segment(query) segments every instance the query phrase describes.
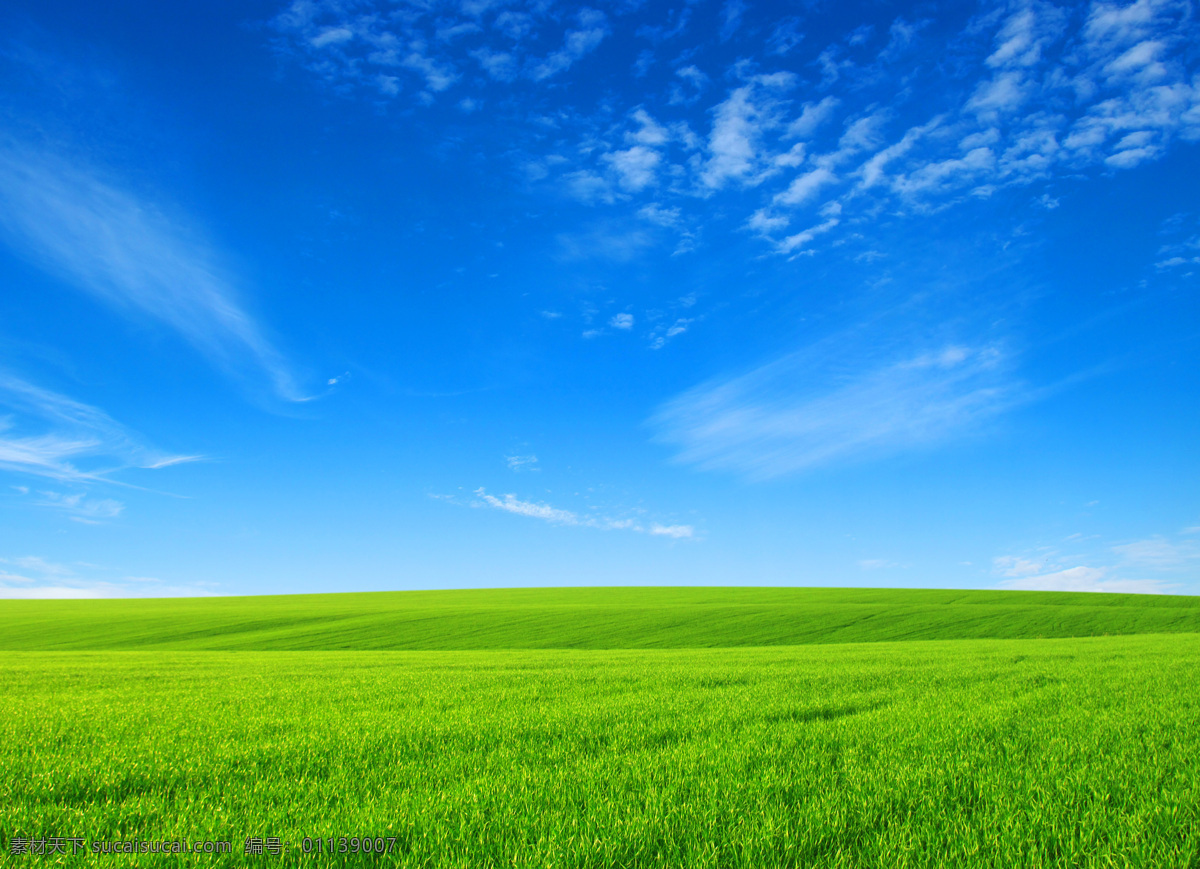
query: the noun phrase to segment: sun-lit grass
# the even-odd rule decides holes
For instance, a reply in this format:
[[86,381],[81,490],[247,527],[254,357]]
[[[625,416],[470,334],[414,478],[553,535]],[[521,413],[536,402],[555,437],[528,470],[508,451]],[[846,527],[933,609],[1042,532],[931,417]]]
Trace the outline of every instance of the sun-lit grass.
[[[0,659],[0,787],[5,855],[12,835],[231,840],[230,856],[110,858],[106,865],[391,865],[473,867],[716,867],[1093,866],[1196,867],[1200,853],[1200,635],[1075,639],[926,641],[749,649],[433,652],[10,652]],[[394,836],[395,849],[384,857],[306,858],[297,847],[304,836]],[[277,836],[293,845],[280,857],[247,858],[241,853],[249,836]],[[43,865],[43,858],[12,858],[12,865]],[[102,859],[79,856],[63,863],[82,866]]]
[[1200,597],[995,591],[787,588],[567,588],[445,591],[164,600],[61,601],[0,601],[0,649],[295,649],[679,648],[784,645],[924,639],[1096,636],[1110,634],[1200,632]]

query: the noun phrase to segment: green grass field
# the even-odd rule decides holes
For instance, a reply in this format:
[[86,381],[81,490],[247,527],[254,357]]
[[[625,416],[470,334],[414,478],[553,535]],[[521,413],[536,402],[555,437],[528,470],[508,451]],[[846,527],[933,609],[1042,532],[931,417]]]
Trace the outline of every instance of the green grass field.
[[727,647],[931,639],[1063,637],[1153,633],[1200,632],[1200,597],[995,591],[787,588],[576,588],[409,592],[259,597],[90,601],[4,601],[0,650],[136,649],[245,650],[439,650],[569,648],[601,649]]
[[[571,867],[724,867],[1083,866],[1200,867],[1200,600],[1193,598],[839,590],[597,589],[166,601],[4,602],[0,668],[0,800],[4,865]],[[11,854],[13,837],[230,841],[229,854],[44,857]],[[303,842],[346,836],[391,841],[389,854],[304,854]],[[246,837],[280,838],[280,855],[245,856]]]

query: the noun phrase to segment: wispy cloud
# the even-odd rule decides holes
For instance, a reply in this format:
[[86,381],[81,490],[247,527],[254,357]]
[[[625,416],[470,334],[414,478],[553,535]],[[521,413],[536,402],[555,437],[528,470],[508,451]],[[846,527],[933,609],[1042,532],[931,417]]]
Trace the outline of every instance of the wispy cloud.
[[544,520],[555,524],[574,525],[583,524],[577,514],[567,510],[555,508],[547,504],[521,500],[512,494],[506,494],[501,498],[488,494],[482,487],[474,491],[480,503],[486,506],[523,516]]
[[541,60],[535,60],[530,65],[530,77],[535,81],[542,81],[565,71],[582,58],[596,48],[608,33],[606,17],[601,11],[584,7],[577,15],[577,27],[569,30],[565,33],[562,47]]
[[266,379],[270,392],[286,400],[303,400],[284,359],[240,303],[234,280],[213,248],[149,202],[80,163],[10,141],[0,145],[0,236],[14,251],[124,314],[150,317],[174,329],[224,372],[255,380]]
[[732,181],[754,187],[776,170],[768,137],[782,128],[785,122],[783,95],[799,82],[792,73],[780,72],[767,75],[759,75],[729,93],[726,99],[712,109],[713,119],[707,145],[708,156],[700,171],[698,180],[701,187],[710,190],[722,188]]
[[604,530],[624,530],[675,539],[690,539],[696,536],[694,526],[680,524],[668,525],[655,522],[645,525],[638,520],[627,518],[616,518],[593,515],[582,515],[573,511],[555,507],[549,504],[519,499],[515,494],[505,494],[501,498],[490,494],[481,486],[473,492],[476,500],[471,502],[472,506],[494,509],[525,517],[537,519],[556,525],[588,527]]
[[200,456],[166,454],[143,443],[140,437],[114,420],[101,410],[40,387],[0,370],[0,408],[7,409],[8,414],[0,417],[0,468],[70,482],[93,482],[111,479],[113,473],[124,468],[160,469],[177,464],[200,460]]
[[126,575],[121,572],[92,565],[55,563],[36,556],[0,558],[0,599],[70,599],[210,596],[216,593],[212,584],[192,585],[173,585],[152,577]]
[[512,455],[506,457],[506,463],[510,470],[517,472],[528,470],[538,471],[536,467],[538,460],[537,455]]
[[[1029,554],[999,556],[993,559],[993,574],[1001,578],[999,587],[1014,589],[1146,593],[1164,593],[1187,592],[1186,584],[1194,585],[1189,593],[1195,593],[1196,570],[1200,565],[1200,545],[1191,536],[1192,529],[1185,528],[1177,535],[1161,535],[1115,544],[1105,544],[1090,552],[1062,553],[1051,547]],[[1071,544],[1078,547],[1080,535],[1072,535]]]
[[1122,565],[1168,571],[1200,564],[1200,544],[1193,540],[1171,540],[1162,536],[1158,536],[1113,546],[1113,551],[1119,558]]
[[693,322],[693,318],[677,318],[671,323],[658,326],[651,333],[650,347],[655,350],[662,349],[668,341],[686,332],[689,326]]
[[653,245],[655,237],[653,233],[638,226],[626,226],[621,224],[604,222],[579,232],[563,233],[558,236],[561,259],[569,261],[596,259],[607,260],[620,263],[632,261]]
[[1022,398],[1022,389],[1010,378],[1008,361],[999,347],[950,346],[847,370],[847,360],[821,358],[829,346],[793,354],[743,375],[702,384],[664,405],[651,420],[660,440],[679,446],[678,459],[704,468],[730,470],[757,480],[799,471],[827,463],[932,444],[966,432],[981,421],[1007,409]]
[[695,532],[693,526],[687,525],[663,525],[655,523],[650,525],[648,531],[651,535],[660,536],[664,536],[676,539],[692,538]]
[[44,491],[40,493],[36,503],[41,506],[57,509],[69,514],[72,520],[86,524],[99,524],[104,521],[117,518],[126,506],[122,502],[109,498],[92,498],[83,493],[66,494],[52,491]]
[[1169,593],[1172,587],[1160,580],[1150,579],[1124,579],[1112,576],[1109,568],[1100,568],[1081,565],[1042,574],[1002,580],[999,584],[1001,588],[1015,590],[1085,592],[1144,594],[1158,594]]

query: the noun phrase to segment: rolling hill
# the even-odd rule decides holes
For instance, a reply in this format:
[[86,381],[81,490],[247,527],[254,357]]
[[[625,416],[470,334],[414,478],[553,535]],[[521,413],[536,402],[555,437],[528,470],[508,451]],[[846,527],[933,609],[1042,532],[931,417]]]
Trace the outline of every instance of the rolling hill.
[[1042,592],[824,588],[608,587],[582,588],[457,590],[237,597],[63,601],[0,601],[0,650],[397,650],[690,648],[763,646],[937,639],[1068,637],[1130,634],[1200,632],[1200,597]]

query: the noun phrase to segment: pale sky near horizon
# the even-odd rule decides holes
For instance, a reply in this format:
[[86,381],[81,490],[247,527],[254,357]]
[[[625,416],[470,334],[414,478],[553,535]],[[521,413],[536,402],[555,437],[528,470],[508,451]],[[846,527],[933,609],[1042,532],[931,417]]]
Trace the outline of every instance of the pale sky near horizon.
[[279,593],[451,587],[633,584],[890,586],[1200,593],[1200,29],[1190,2],[616,2],[306,0],[188,5],[12,0],[0,21],[0,598]]

